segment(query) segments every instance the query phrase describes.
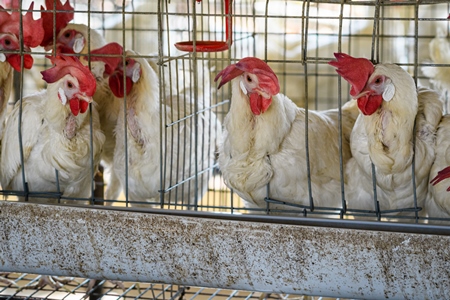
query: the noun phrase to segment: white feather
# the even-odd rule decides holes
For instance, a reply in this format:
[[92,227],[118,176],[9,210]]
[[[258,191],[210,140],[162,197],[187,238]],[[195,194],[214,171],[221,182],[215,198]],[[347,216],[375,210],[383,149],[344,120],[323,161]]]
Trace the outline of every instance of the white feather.
[[[348,178],[348,185],[347,196],[349,209],[375,210],[372,177],[372,163],[376,166],[377,198],[381,210],[394,210],[414,207],[414,192],[412,178],[412,162],[415,157],[415,166],[416,192],[418,206],[423,208],[419,215],[425,216],[424,203],[428,187],[428,175],[435,156],[435,135],[439,121],[442,115],[443,108],[438,94],[431,90],[423,88],[416,89],[415,83],[409,74],[397,65],[385,64],[378,64],[368,81],[381,75],[388,77],[395,88],[395,93],[390,102],[383,101],[380,109],[369,117],[361,114],[357,120],[351,136],[351,146],[353,157],[346,166],[346,174]],[[400,214],[413,216],[412,212]],[[415,148],[413,148],[413,136],[415,136]],[[416,127],[414,133],[414,123]]]
[[[93,178],[90,151],[91,147],[89,114],[79,114],[76,118],[71,114],[68,106],[61,106],[58,97],[59,84],[58,80],[55,84],[49,84],[48,89],[39,93],[26,97],[17,102],[11,113],[6,125],[2,147],[1,168],[3,172],[0,177],[2,185],[5,189],[16,190],[24,190],[24,184],[22,178],[22,166],[24,166],[26,180],[30,192],[56,192],[57,188],[55,176],[55,170],[59,171],[59,189],[63,196],[80,198],[91,196],[91,186]],[[104,140],[104,136],[100,129],[98,114],[94,103],[92,107],[93,150],[94,158],[93,165],[95,171],[98,164],[102,147]],[[76,134],[71,140],[67,138],[64,131],[71,116],[75,118]],[[19,111],[22,102],[22,140],[20,142],[17,134],[19,123]],[[19,142],[23,145],[23,161],[22,163],[19,148]],[[55,203],[57,199],[44,200]]]
[[[114,157],[114,168],[123,188],[128,183],[128,193],[130,201],[159,201],[161,187],[167,189],[193,176],[198,172],[212,166],[215,158],[216,139],[220,138],[221,130],[220,125],[214,113],[208,110],[198,115],[197,124],[192,117],[173,125],[172,123],[194,113],[194,102],[188,95],[178,94],[169,95],[163,102],[161,115],[160,106],[159,79],[155,71],[144,58],[136,57],[134,52],[128,50],[126,54],[132,56],[140,66],[142,72],[140,77],[127,97],[127,112],[119,114],[117,125],[115,132],[117,140]],[[193,204],[201,199],[207,188],[212,169],[198,176],[198,185],[195,185],[195,180],[191,179],[171,191],[164,194],[165,203],[176,203]],[[126,151],[128,151],[128,182],[125,175]],[[160,126],[162,121],[165,139],[161,140]],[[129,144],[125,147],[125,134],[127,134]],[[161,166],[164,172],[163,182],[161,182]],[[123,103],[123,99],[116,99],[118,103]],[[199,99],[199,107],[202,107],[202,99]],[[199,141],[195,144],[195,132]],[[127,120],[127,126],[125,129],[125,116]],[[198,191],[198,199],[194,198]]]
[[[450,187],[450,179],[446,179],[434,185],[429,184],[429,188],[426,206],[429,217],[434,218],[450,218],[450,192],[446,190]],[[440,122],[436,139],[436,157],[431,168],[429,179],[430,181],[435,178],[439,171],[449,166],[450,166],[450,115],[445,115]],[[431,220],[428,223],[440,223],[439,221]]]
[[[297,107],[289,98],[282,94],[278,94],[272,98],[272,102],[267,111],[259,115],[253,115],[250,109],[248,97],[240,85],[241,79],[233,79],[231,106],[224,122],[223,142],[219,150],[219,163],[226,185],[231,188],[243,198],[247,207],[265,209],[267,205],[265,197],[270,196],[271,198],[299,205],[309,205],[305,128],[306,113],[304,109]],[[308,110],[309,155],[311,172],[312,195],[316,206],[341,208],[341,184],[339,154],[339,138],[338,123],[339,113],[337,109],[319,112]],[[359,113],[354,100],[343,106],[343,157],[344,163],[350,158],[349,139],[351,130],[358,113]],[[293,210],[289,206],[278,204],[271,204],[270,209],[276,209]]]

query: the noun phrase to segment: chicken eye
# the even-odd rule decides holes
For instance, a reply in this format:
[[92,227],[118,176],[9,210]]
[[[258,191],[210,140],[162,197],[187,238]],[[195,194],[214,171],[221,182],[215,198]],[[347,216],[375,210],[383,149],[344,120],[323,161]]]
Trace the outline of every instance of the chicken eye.
[[131,61],[127,60],[125,62],[125,66],[128,66],[130,62]]
[[5,45],[11,45],[11,41],[9,39],[5,39]]
[[380,84],[382,82],[382,78],[381,77],[377,77],[379,78],[376,78],[375,82],[376,84]]
[[248,75],[247,76],[247,80],[248,82],[252,82],[252,78]]
[[67,32],[63,35],[67,38],[71,37],[70,36],[70,32]]
[[68,88],[71,89],[73,88],[73,83],[72,82],[68,82],[67,85]]

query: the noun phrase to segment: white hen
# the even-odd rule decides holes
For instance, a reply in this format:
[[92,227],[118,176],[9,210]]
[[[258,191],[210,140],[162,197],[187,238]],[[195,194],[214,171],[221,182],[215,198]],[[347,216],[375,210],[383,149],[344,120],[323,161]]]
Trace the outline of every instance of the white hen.
[[[41,200],[47,202],[57,202],[58,195],[65,197],[87,198],[91,196],[91,189],[93,177],[92,171],[96,169],[104,140],[104,135],[100,129],[98,114],[93,104],[92,109],[92,146],[90,134],[91,128],[88,110],[95,88],[95,81],[90,71],[80,63],[77,58],[59,56],[51,59],[55,66],[42,72],[44,80],[48,83],[48,89],[38,93],[24,98],[17,102],[9,117],[5,129],[1,160],[1,182],[4,189],[24,191],[26,196],[31,196],[25,193],[51,193],[55,195],[53,199],[48,196]],[[17,134],[20,125],[21,139]],[[91,148],[94,156],[91,162]],[[54,174],[58,170],[58,178]],[[21,153],[20,142],[23,146]]]
[[429,172],[435,156],[435,134],[443,112],[443,106],[438,94],[431,90],[424,88],[417,89],[413,79],[405,70],[394,64],[378,64],[374,66],[370,61],[364,58],[355,58],[342,53],[336,53],[337,60],[329,63],[338,68],[337,72],[353,86],[349,94],[357,100],[358,106],[362,114],[358,117],[351,135],[351,146],[353,157],[346,166],[346,173],[348,178],[348,189],[347,196],[349,209],[368,211],[377,211],[374,199],[372,176],[372,162],[376,169],[377,199],[382,214],[389,212],[398,216],[402,215],[413,216],[414,204],[414,187],[412,177],[412,163],[415,158],[415,182],[417,206],[422,208],[418,215],[425,216],[424,203],[428,188],[428,180]]
[[[195,108],[195,101],[182,93],[160,102],[160,82],[154,68],[150,66],[148,61],[132,51],[127,51],[126,68],[120,66],[110,78],[110,86],[118,101],[123,104],[123,98],[126,90],[126,118],[124,113],[120,113],[116,129],[117,142],[114,157],[114,166],[116,174],[120,174],[120,180],[124,189],[127,185],[125,167],[128,166],[128,193],[130,201],[149,201],[155,204],[160,202],[161,195],[163,195],[165,204],[186,204],[195,205],[202,197],[206,190],[214,162],[217,135],[220,135],[220,126],[216,117],[211,111],[198,112]],[[203,107],[200,99],[197,107]],[[124,143],[127,136],[127,145]],[[124,86],[124,74],[126,82]]]
[[[216,80],[222,77],[219,87],[233,79],[231,106],[224,122],[223,142],[219,151],[219,166],[227,186],[231,188],[243,198],[247,207],[263,209],[267,207],[266,196],[278,201],[270,205],[271,210],[292,210],[286,203],[311,209],[309,197],[305,127],[308,124],[308,133],[309,155],[312,195],[315,207],[327,207],[337,211],[342,208],[339,138],[339,109],[323,111],[308,111],[308,120],[305,124],[306,113],[305,109],[297,107],[289,98],[279,92],[279,85],[277,77],[266,63],[254,57],[247,57],[227,67],[216,76]],[[344,165],[351,156],[349,145],[350,132],[359,112],[354,102],[349,102],[342,107],[342,152]]]
[[[73,9],[68,1],[63,5],[60,0],[56,1],[46,0],[46,6],[49,10],[53,10],[53,4],[58,12],[55,17],[52,12],[43,13],[43,18],[47,19],[47,24],[52,24],[53,18],[56,18],[56,37],[53,37],[53,26],[46,26],[46,36],[42,44],[47,50],[55,49],[57,53],[72,54],[82,54],[87,56],[80,56],[80,61],[85,65],[89,65],[88,54],[101,54],[120,55],[123,51],[117,47],[111,47],[114,43],[107,44],[105,40],[100,33],[84,24],[68,24],[73,18]],[[102,157],[102,161],[106,169],[110,176],[107,188],[105,194],[105,199],[117,199],[120,193],[120,185],[112,167],[115,144],[114,130],[121,107],[120,103],[114,100],[114,96],[109,88],[107,78],[110,72],[115,69],[115,66],[120,58],[110,56],[100,60],[96,56],[91,56],[90,68],[97,81],[97,88],[93,98],[96,103],[100,119],[101,129],[105,135],[105,142],[103,146]],[[108,70],[108,66],[113,70]]]

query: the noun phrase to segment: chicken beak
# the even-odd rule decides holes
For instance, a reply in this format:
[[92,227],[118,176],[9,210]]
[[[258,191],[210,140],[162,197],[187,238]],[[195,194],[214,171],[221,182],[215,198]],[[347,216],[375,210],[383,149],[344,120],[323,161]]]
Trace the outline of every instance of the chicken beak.
[[269,99],[273,96],[272,95],[265,91],[260,89],[255,89],[255,91],[265,99]]
[[235,64],[232,64],[227,67],[217,74],[217,75],[214,80],[215,81],[216,81],[221,77],[222,77],[218,87],[219,90],[223,85],[240,75],[244,73],[244,71],[237,68]]
[[371,93],[369,92],[371,91],[365,90],[363,91],[357,95],[356,96],[352,96],[352,98],[357,100],[358,99],[362,97],[366,96]]
[[86,101],[87,103],[91,103],[93,101],[92,97],[79,94],[78,93],[77,98],[81,101]]

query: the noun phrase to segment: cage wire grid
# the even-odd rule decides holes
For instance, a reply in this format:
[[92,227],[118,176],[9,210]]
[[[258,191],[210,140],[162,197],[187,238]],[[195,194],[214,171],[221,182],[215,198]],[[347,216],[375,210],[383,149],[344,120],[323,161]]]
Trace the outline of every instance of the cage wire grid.
[[[107,281],[99,281],[90,292],[86,289],[88,285],[88,279],[78,278],[70,278],[73,279],[58,290],[47,287],[42,287],[36,290],[30,289],[24,289],[19,292],[16,288],[4,286],[0,287],[0,297],[3,299],[65,299],[69,300],[76,299],[85,299],[87,295],[92,299],[168,299],[260,299],[265,294],[257,292],[208,288],[200,287],[189,287],[177,285],[172,285],[149,283],[143,283],[123,282],[123,289]],[[9,273],[8,278],[21,287],[39,280],[40,275],[21,273]],[[267,295],[266,299],[303,299],[303,297],[294,295],[282,294],[284,295]]]
[[[228,51],[207,53],[196,52],[192,53],[181,52],[174,47],[174,43],[181,41],[225,40],[226,16],[223,1],[104,1],[70,1],[75,10],[75,23],[83,23],[96,30],[108,41],[117,41],[126,48],[136,51],[135,57],[147,59],[160,78],[159,133],[159,167],[155,175],[160,178],[157,196],[148,201],[135,199],[128,177],[129,166],[125,162],[124,171],[127,183],[118,199],[105,199],[103,187],[109,187],[109,173],[104,174],[105,183],[97,182],[91,196],[87,198],[64,197],[61,192],[2,191],[6,201],[16,201],[18,196],[27,196],[27,201],[84,205],[96,204],[123,207],[162,208],[172,210],[189,210],[211,212],[230,214],[277,214],[304,217],[331,217],[341,219],[356,219],[362,217],[380,221],[422,222],[428,219],[416,216],[421,207],[408,207],[400,210],[413,212],[413,216],[399,217],[392,211],[381,211],[375,205],[372,211],[358,211],[287,203],[267,196],[265,208],[249,208],[244,206],[240,198],[223,183],[216,157],[208,160],[204,156],[216,154],[217,148],[210,148],[230,107],[231,88],[224,87],[218,91],[213,79],[220,70],[246,56],[254,56],[265,60],[274,70],[280,80],[281,93],[288,95],[298,106],[316,110],[335,108],[350,100],[348,83],[340,80],[328,64],[333,52],[345,52],[357,57],[366,57],[375,62],[393,62],[407,70],[419,85],[434,86],[421,71],[421,67],[449,68],[450,64],[439,64],[428,61],[428,45],[436,36],[437,26],[449,37],[450,27],[447,17],[450,12],[450,3],[438,1],[231,1],[233,29],[233,42]],[[14,88],[10,101],[10,108],[20,98],[45,87],[38,72],[51,66],[43,56],[49,54],[41,48],[32,50],[35,61],[33,69],[14,73]],[[188,299],[185,286],[147,284],[147,295],[126,296],[118,292],[118,297],[139,297],[143,299],[170,299],[178,297],[181,290]],[[215,293],[229,299],[238,298],[239,291],[224,292],[219,289]],[[208,294],[201,287],[191,298]],[[173,171],[184,165],[192,166],[179,173]],[[40,1],[35,1],[35,14],[39,14]],[[249,292],[243,299],[253,299],[254,292]],[[284,209],[272,209],[273,204],[284,205]],[[130,137],[125,135],[124,145],[127,149]],[[29,1],[20,1],[24,9],[29,6]],[[448,95],[443,91],[443,100],[448,103]],[[122,108],[124,110],[129,99],[125,98]],[[203,122],[204,126],[200,133],[198,125]],[[5,1],[2,5],[10,12]],[[103,289],[104,297],[110,295]],[[341,164],[342,177],[345,172]],[[187,195],[194,195],[191,201]]]

